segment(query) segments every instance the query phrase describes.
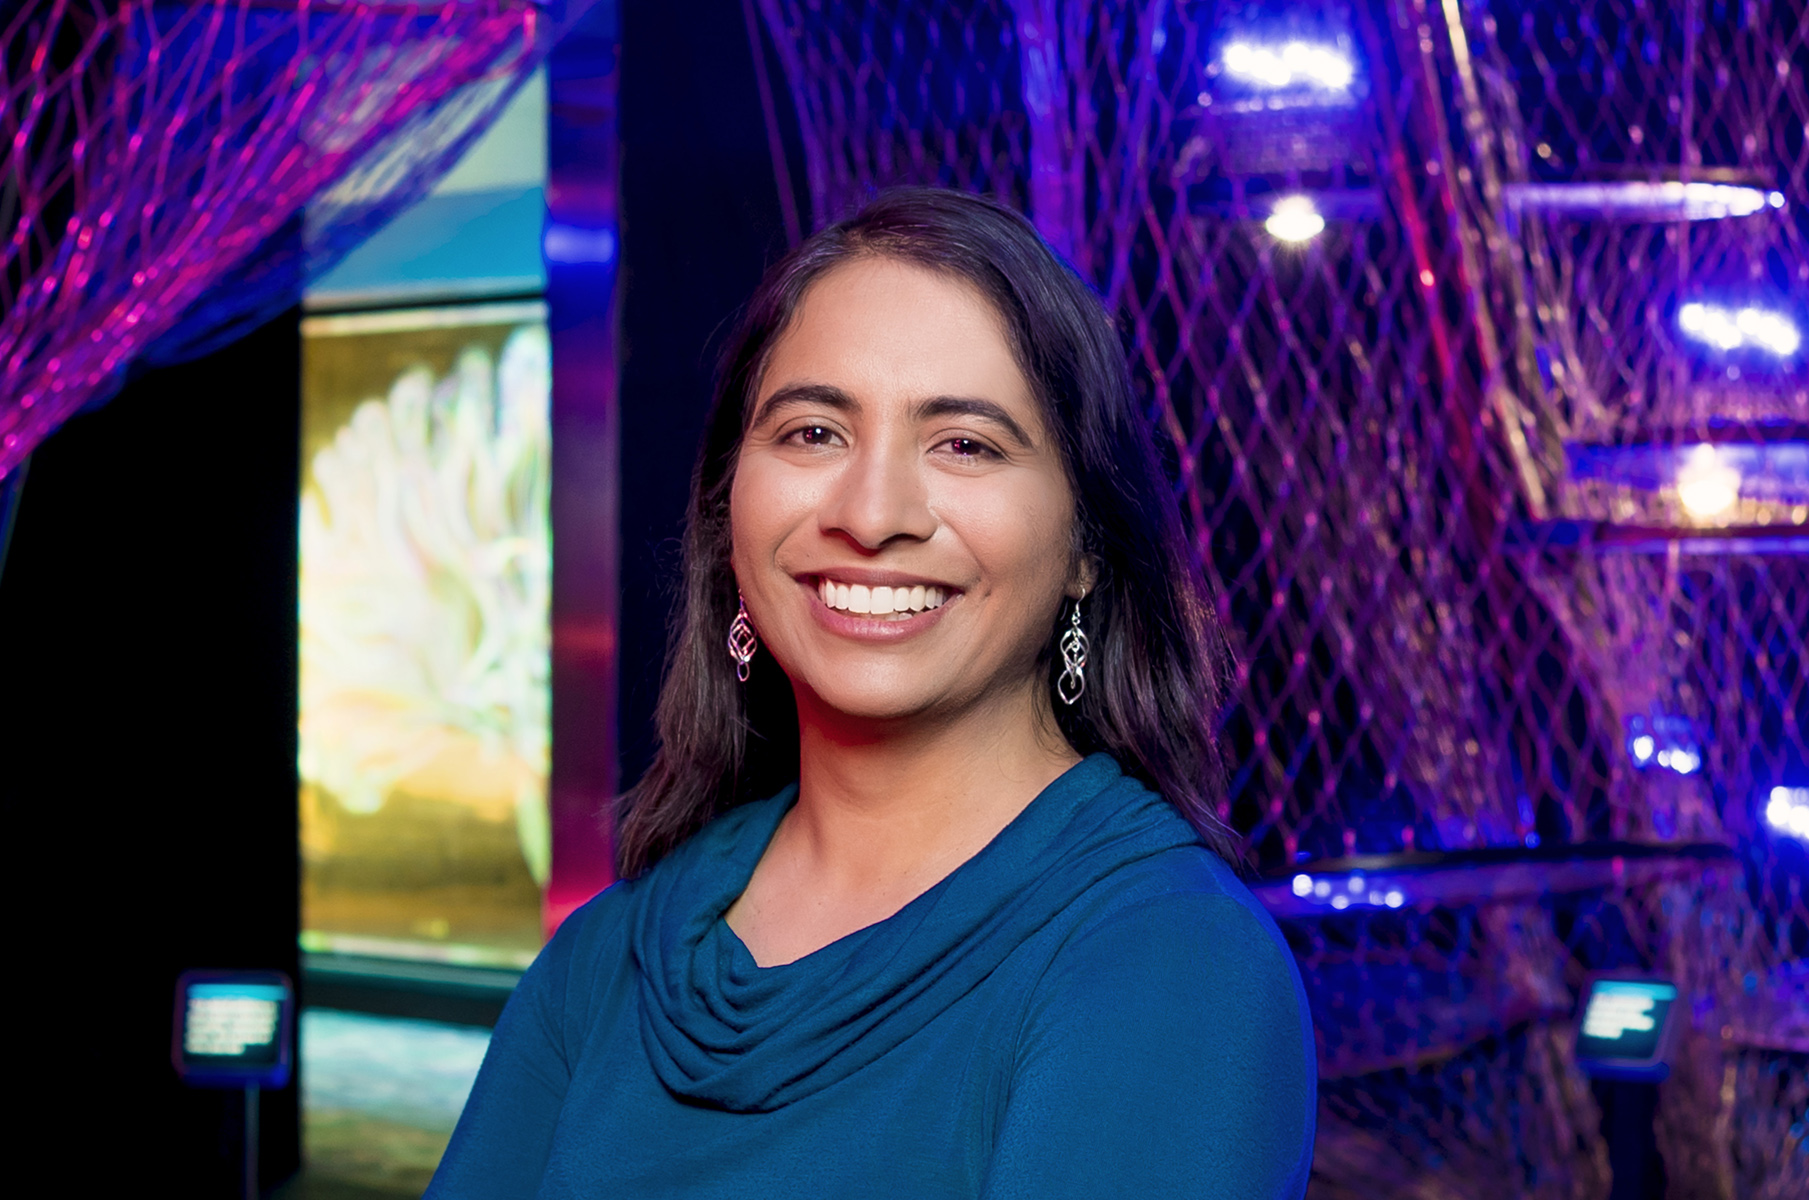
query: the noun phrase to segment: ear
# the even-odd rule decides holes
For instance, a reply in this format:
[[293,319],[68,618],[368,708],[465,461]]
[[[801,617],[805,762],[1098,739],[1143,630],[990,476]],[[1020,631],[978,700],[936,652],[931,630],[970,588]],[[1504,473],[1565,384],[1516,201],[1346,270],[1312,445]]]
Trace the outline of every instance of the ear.
[[1082,599],[1093,590],[1097,583],[1099,574],[1099,564],[1093,556],[1086,554],[1077,555],[1065,594],[1071,599],[1078,600]]

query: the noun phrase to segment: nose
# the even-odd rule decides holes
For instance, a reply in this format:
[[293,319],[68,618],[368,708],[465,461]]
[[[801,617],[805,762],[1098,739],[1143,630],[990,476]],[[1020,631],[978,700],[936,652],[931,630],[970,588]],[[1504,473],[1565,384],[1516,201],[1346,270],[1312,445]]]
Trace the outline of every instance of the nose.
[[848,457],[824,499],[818,517],[824,533],[840,533],[868,551],[876,551],[897,540],[928,540],[938,524],[929,504],[929,496],[920,455],[908,438],[886,438],[868,442]]

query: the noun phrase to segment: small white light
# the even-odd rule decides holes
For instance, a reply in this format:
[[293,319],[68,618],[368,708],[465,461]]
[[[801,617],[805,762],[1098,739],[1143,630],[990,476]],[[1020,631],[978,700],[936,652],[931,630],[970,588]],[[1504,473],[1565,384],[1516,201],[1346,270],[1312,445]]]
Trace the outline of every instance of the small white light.
[[1349,57],[1328,46],[1292,40],[1277,48],[1243,42],[1230,43],[1223,51],[1222,60],[1225,70],[1236,78],[1262,87],[1276,89],[1302,85],[1332,91],[1347,91],[1354,78],[1354,67]]
[[1690,302],[1681,306],[1678,312],[1678,325],[1683,332],[1696,340],[1725,351],[1752,346],[1762,348],[1779,357],[1790,357],[1801,346],[1801,336],[1794,323],[1783,313],[1751,306],[1735,310],[1698,302]]
[[1725,511],[1737,502],[1741,481],[1740,472],[1722,461],[1712,445],[1703,444],[1690,449],[1677,475],[1676,484],[1679,501],[1688,512],[1697,517],[1710,517]]
[[1265,229],[1279,240],[1290,242],[1304,242],[1318,235],[1325,227],[1325,222],[1308,196],[1288,196],[1277,201],[1265,223]]
[[1784,207],[1785,201],[1785,197],[1781,191],[1773,191],[1768,194],[1767,200],[1772,208],[1780,208]]
[[1384,901],[1387,906],[1391,908],[1398,908],[1402,906],[1404,902],[1404,895],[1399,889],[1390,889],[1384,897]]
[[1635,761],[1642,764],[1651,760],[1655,749],[1655,742],[1652,736],[1646,735],[1640,735],[1632,740],[1632,751]]
[[1685,748],[1678,748],[1671,752],[1669,768],[1680,774],[1687,775],[1696,771],[1701,765],[1701,758],[1693,749]]
[[1349,907],[1350,901],[1349,896],[1340,894],[1332,898],[1331,903],[1332,907],[1337,910],[1343,910]]
[[1668,768],[1671,764],[1673,751],[1667,748],[1658,751],[1656,758],[1658,765]]
[[1332,889],[1329,881],[1322,879],[1314,882],[1313,887],[1313,894],[1320,899],[1324,899],[1330,895]]
[[1292,890],[1294,895],[1298,897],[1305,897],[1311,894],[1313,890],[1313,881],[1306,874],[1297,874],[1292,881]]

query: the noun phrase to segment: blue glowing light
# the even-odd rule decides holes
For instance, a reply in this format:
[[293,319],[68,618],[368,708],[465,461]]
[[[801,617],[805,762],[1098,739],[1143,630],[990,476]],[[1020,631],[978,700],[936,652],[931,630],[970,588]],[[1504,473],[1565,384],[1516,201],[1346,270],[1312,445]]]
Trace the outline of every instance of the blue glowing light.
[[1636,715],[1628,720],[1629,732],[1625,747],[1636,769],[1664,768],[1685,776],[1693,774],[1701,768],[1703,761],[1701,746],[1690,721],[1686,718],[1659,713],[1650,716]]
[[1780,358],[1792,356],[1801,345],[1801,335],[1794,322],[1785,313],[1753,306],[1734,308],[1699,302],[1690,302],[1681,306],[1678,313],[1678,324],[1683,333],[1694,340],[1724,351],[1729,351],[1752,347],[1762,349]]
[[608,228],[592,229],[558,223],[548,223],[543,236],[543,252],[549,261],[570,264],[591,264],[606,265],[614,260],[618,248],[614,230]]
[[1349,91],[1355,76],[1355,68],[1349,56],[1334,46],[1294,40],[1277,45],[1237,41],[1225,46],[1221,58],[1225,72],[1239,81],[1263,89],[1309,88],[1332,92]]
[[1352,872],[1340,885],[1325,878],[1316,879],[1304,873],[1295,874],[1290,881],[1290,889],[1295,897],[1302,899],[1315,899],[1338,911],[1344,911],[1353,905],[1397,909],[1406,903],[1406,895],[1399,886],[1380,887],[1368,885],[1362,872]]
[[1809,843],[1809,787],[1776,786],[1771,789],[1765,811],[1766,822],[1779,832]]

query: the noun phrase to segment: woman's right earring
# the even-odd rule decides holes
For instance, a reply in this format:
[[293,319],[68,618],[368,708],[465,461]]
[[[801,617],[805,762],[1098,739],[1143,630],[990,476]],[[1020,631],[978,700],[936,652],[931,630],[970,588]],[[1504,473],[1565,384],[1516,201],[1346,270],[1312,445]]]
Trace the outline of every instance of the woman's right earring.
[[1058,644],[1063,662],[1063,670],[1056,684],[1057,693],[1064,704],[1071,706],[1084,694],[1086,685],[1084,670],[1087,662],[1088,640],[1081,628],[1080,600],[1076,599],[1072,610],[1069,627],[1063,633]]
[[727,640],[727,647],[736,665],[736,674],[739,681],[745,683],[749,679],[751,664],[758,646],[756,635],[749,619],[744,600],[738,595],[738,612],[731,625]]

